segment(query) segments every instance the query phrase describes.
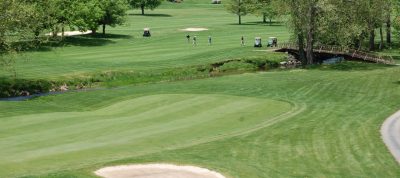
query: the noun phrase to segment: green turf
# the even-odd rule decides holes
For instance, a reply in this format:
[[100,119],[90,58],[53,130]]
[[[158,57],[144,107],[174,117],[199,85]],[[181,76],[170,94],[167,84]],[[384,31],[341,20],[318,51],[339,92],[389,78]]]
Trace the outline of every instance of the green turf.
[[[191,1],[179,4],[167,3],[154,11],[146,11],[150,14],[146,16],[138,15],[139,11],[130,11],[125,25],[114,28],[107,27],[108,38],[93,38],[89,35],[82,37],[74,37],[67,39],[64,47],[51,48],[37,52],[24,53],[17,61],[17,77],[22,78],[38,78],[51,79],[69,76],[76,76],[83,75],[88,72],[97,72],[113,70],[140,71],[208,63],[239,57],[261,55],[266,52],[255,52],[253,47],[254,37],[261,36],[266,41],[269,36],[277,36],[280,41],[287,41],[289,36],[285,24],[270,26],[260,23],[262,18],[249,15],[243,18],[244,25],[236,25],[238,17],[225,11],[222,5],[212,5],[207,1]],[[186,34],[197,35],[198,41],[198,46],[194,47],[186,41]],[[199,27],[208,28],[208,31],[196,32],[186,32],[179,30],[190,27]],[[151,27],[152,38],[142,38],[144,27]],[[247,47],[240,47],[240,36],[245,36]],[[213,39],[213,46],[207,46],[207,39],[210,34]],[[0,71],[0,76],[12,75],[10,73]]]
[[[379,129],[384,119],[400,108],[400,68],[371,64],[345,63],[339,65],[302,69],[244,74],[197,80],[170,82],[66,93],[61,95],[48,96],[22,102],[0,102],[0,177],[94,177],[93,171],[103,166],[135,163],[160,162],[197,165],[216,170],[231,178],[288,177],[400,177],[398,165],[381,141]],[[127,25],[109,30],[113,35],[108,39],[69,39],[68,46],[51,50],[25,53],[23,60],[18,61],[18,78],[59,78],[106,70],[131,71],[155,71],[160,69],[209,63],[238,57],[271,54],[255,51],[252,46],[240,47],[240,37],[243,33],[251,44],[253,36],[277,36],[283,40],[290,36],[284,26],[268,26],[252,23],[241,26],[234,25],[236,17],[228,14],[219,6],[210,5],[208,1],[186,1],[181,4],[166,4],[151,13],[156,15],[142,17],[137,15],[129,16]],[[185,43],[185,33],[177,30],[191,26],[211,28],[208,32],[199,32],[200,46],[194,47]],[[153,37],[149,39],[140,38],[142,27],[152,27]],[[206,38],[210,33],[214,38],[214,46],[205,46]],[[244,22],[256,22],[259,18],[250,16],[244,18]],[[234,63],[224,67],[228,71],[242,66]],[[2,76],[9,75],[3,72]]]
[[[280,116],[286,112],[293,112],[289,103],[278,101],[222,95],[188,95],[171,94],[169,95],[154,95],[125,100],[97,110],[81,112],[59,112],[40,114],[31,114],[5,118],[2,119],[0,148],[2,161],[0,165],[0,177],[4,177],[27,174],[32,171],[39,173],[48,170],[56,170],[62,167],[75,167],[79,165],[92,164],[110,160],[121,159],[129,155],[138,155],[155,152],[164,149],[169,149],[202,143],[254,130],[275,121]],[[64,160],[57,162],[53,160]]]
[[[0,107],[4,109],[0,115],[2,122],[1,137],[2,175],[40,174],[46,177],[78,177],[91,176],[93,170],[104,165],[151,162],[171,162],[181,164],[192,164],[215,169],[234,178],[265,177],[400,177],[398,166],[380,139],[379,128],[384,119],[399,108],[400,86],[397,75],[400,71],[399,67],[389,68],[384,67],[379,69],[347,71],[313,69],[247,74],[209,79],[128,87],[117,89],[71,93],[40,98],[25,102],[0,102]],[[199,124],[198,128],[181,119],[187,117],[197,125],[196,115],[203,110],[211,109],[219,103],[229,103],[226,109],[214,110],[214,114],[235,112],[246,115],[244,121],[255,116],[251,125],[240,125],[240,114],[226,116],[227,120],[214,120],[209,123],[226,122],[230,124],[205,125]],[[131,119],[124,120],[125,116],[135,116],[146,119],[146,114],[137,116],[139,112],[146,113],[146,102],[156,111],[172,107],[176,113],[171,113],[169,108],[162,112],[153,112],[149,115],[161,116],[150,119],[167,119],[154,125],[143,120],[144,128],[160,128],[155,131],[151,129],[142,132],[136,126],[129,130]],[[264,114],[273,116],[269,109],[282,105],[276,114],[286,111],[289,105],[264,99],[282,100],[292,103],[292,113],[261,128],[251,129],[259,126],[260,119]],[[165,131],[181,126],[186,128],[164,133],[143,142],[135,143],[129,141],[139,136]],[[250,111],[259,111],[252,113],[230,110],[230,108],[241,108],[234,104],[249,102],[257,106]],[[251,128],[240,135],[207,140],[213,136]],[[108,115],[131,107],[136,108],[117,114],[116,122],[110,122]],[[180,134],[189,130],[205,139],[190,145],[191,140],[197,138],[190,134]],[[189,113],[175,106],[174,101],[183,101],[182,106],[193,112]],[[184,123],[171,126],[171,121]],[[214,132],[211,128],[217,128],[222,130]],[[171,142],[162,138],[173,138]],[[102,111],[106,114],[97,117]],[[184,148],[174,147],[182,144]],[[111,112],[105,112],[113,107]],[[88,117],[74,117],[79,115]]]

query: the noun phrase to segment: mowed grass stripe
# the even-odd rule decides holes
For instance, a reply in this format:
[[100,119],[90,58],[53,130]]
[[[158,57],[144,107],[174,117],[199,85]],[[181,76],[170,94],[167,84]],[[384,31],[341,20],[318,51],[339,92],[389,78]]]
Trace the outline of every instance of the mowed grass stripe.
[[[206,141],[222,134],[226,136],[255,127],[291,109],[291,104],[283,102],[243,97],[218,95],[195,95],[187,94],[181,95],[173,94],[165,95],[153,95],[136,98],[111,105],[97,110],[74,113],[74,118],[70,119],[67,113],[40,114],[38,119],[59,114],[57,120],[62,121],[64,116],[69,119],[52,126],[53,120],[49,120],[51,129],[40,129],[32,127],[24,127],[25,131],[20,130],[21,134],[1,138],[0,143],[1,151],[0,155],[4,161],[0,164],[22,164],[37,160],[61,158],[69,157],[67,155],[82,153],[82,158],[92,162],[94,157],[85,156],[88,150],[98,150],[105,151],[104,160],[115,154],[108,148],[111,146],[118,146],[111,150],[119,150],[130,145],[134,151],[155,151],[167,147],[185,145],[198,140]],[[146,109],[135,110],[135,106],[146,106]],[[142,150],[140,145],[146,145],[148,149]],[[68,164],[72,164],[76,161],[67,159]],[[78,118],[85,118],[82,124]],[[13,117],[23,118],[23,115]],[[147,104],[140,105],[141,101]],[[30,117],[35,115],[25,115]],[[16,118],[15,122],[19,122]],[[109,116],[114,118],[107,118]]]

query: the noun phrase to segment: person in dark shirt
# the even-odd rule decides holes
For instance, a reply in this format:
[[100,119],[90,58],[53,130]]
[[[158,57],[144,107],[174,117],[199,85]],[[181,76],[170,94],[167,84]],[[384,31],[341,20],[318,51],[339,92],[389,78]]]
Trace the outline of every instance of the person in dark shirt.
[[190,35],[188,33],[186,37],[187,38],[187,42],[190,43]]

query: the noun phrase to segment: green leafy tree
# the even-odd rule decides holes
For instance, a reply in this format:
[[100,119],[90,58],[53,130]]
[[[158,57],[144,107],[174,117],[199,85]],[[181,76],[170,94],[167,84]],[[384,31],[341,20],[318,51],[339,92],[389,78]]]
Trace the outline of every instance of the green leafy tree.
[[162,2],[162,0],[128,0],[131,7],[136,9],[139,8],[141,9],[141,14],[144,15],[144,10],[147,9],[153,10],[159,6]]
[[279,14],[279,10],[280,10],[278,1],[276,0],[257,0],[253,1],[251,6],[252,6],[251,10],[252,14],[259,16],[262,16],[263,20],[263,23],[267,23],[267,19],[268,19],[270,24],[272,24],[272,20],[278,16]]
[[253,3],[249,0],[230,0],[225,4],[225,8],[230,12],[237,15],[238,17],[238,24],[241,25],[242,23],[242,16],[244,16],[248,14],[253,8],[252,5]]
[[91,30],[94,35],[97,31],[99,24],[99,19],[100,19],[104,16],[104,12],[100,6],[100,4],[98,0],[89,0],[85,1],[80,1],[75,2],[72,6],[73,11],[75,12],[71,21],[72,26],[78,28],[79,31],[84,31]]
[[25,43],[19,43],[22,41],[32,41],[33,39],[32,31],[30,30],[35,23],[31,21],[31,17],[34,16],[34,8],[20,1],[14,0],[0,0],[0,17],[1,21],[0,26],[0,65],[4,70],[12,72],[14,77],[16,77],[16,71],[14,67],[15,59],[16,61],[15,55],[18,51],[22,50],[26,47]]
[[315,62],[314,59],[313,47],[315,42],[316,30],[318,27],[318,21],[320,17],[320,13],[317,12],[320,11],[321,4],[320,0],[290,0],[285,2],[288,8],[290,15],[290,19],[289,24],[292,30],[298,44],[299,48],[299,53],[300,59],[304,65],[307,64],[312,64]]
[[73,11],[75,12],[71,21],[72,25],[77,28],[81,31],[91,30],[94,35],[97,31],[99,26],[102,26],[102,33],[105,34],[106,26],[107,25],[114,27],[117,25],[120,25],[124,23],[126,15],[126,11],[128,10],[128,5],[127,1],[123,0],[89,0],[85,1],[76,1],[72,6]]
[[104,36],[105,34],[106,25],[108,25],[114,27],[117,25],[122,25],[125,21],[126,12],[128,9],[128,5],[126,0],[111,0],[113,1],[107,0],[101,0],[100,6],[103,12],[103,16],[99,19],[99,23],[102,27],[102,32]]

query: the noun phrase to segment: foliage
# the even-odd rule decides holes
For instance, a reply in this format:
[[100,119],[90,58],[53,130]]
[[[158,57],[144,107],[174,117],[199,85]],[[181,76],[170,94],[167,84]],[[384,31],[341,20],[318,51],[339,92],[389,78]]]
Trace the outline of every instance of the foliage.
[[126,12],[128,9],[128,5],[126,0],[111,0],[113,1],[107,0],[102,0],[98,2],[100,2],[100,6],[102,10],[103,14],[103,16],[99,19],[98,23],[103,26],[103,35],[105,35],[105,26],[108,25],[114,27],[117,25],[122,25],[125,21]]
[[249,0],[229,0],[228,2],[224,4],[225,8],[230,12],[237,15],[238,17],[238,23],[239,25],[242,24],[241,17],[246,15],[250,12],[251,6],[251,1]]
[[149,9],[153,10],[159,6],[162,2],[164,0],[128,0],[131,7],[134,8],[140,8],[141,10],[141,14],[144,15],[144,9]]
[[263,18],[263,23],[264,23],[268,22],[266,20],[268,19],[271,25],[272,20],[280,15],[281,7],[280,9],[281,3],[280,4],[278,0],[253,0],[249,6],[251,6],[251,13],[256,15],[258,16],[262,16]]

